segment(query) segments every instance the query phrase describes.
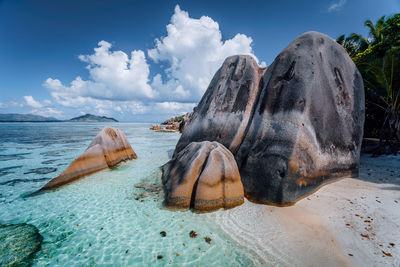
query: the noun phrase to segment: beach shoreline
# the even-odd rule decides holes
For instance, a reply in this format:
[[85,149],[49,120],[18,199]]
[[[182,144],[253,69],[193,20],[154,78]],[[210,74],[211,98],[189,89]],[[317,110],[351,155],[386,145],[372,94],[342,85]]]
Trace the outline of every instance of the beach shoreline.
[[256,260],[255,265],[312,266],[400,266],[400,205],[400,156],[384,156],[373,158],[365,153],[361,157],[360,174],[358,178],[347,178],[325,185],[319,190],[289,207],[278,207],[256,204],[246,200],[242,206],[230,210],[218,211],[214,214],[206,215],[212,218],[219,227],[235,240],[253,251],[261,261]]

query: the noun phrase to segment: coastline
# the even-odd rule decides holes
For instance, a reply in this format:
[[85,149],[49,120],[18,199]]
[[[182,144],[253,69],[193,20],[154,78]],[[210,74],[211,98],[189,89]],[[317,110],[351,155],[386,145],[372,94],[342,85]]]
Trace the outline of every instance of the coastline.
[[243,205],[231,210],[220,211],[207,215],[225,232],[240,244],[251,250],[264,261],[260,265],[310,266],[400,266],[400,260],[400,191],[400,156],[384,156],[372,159],[369,155],[361,155],[360,176],[356,178],[347,178],[325,185],[319,190],[289,207],[278,207],[256,204],[246,200]]

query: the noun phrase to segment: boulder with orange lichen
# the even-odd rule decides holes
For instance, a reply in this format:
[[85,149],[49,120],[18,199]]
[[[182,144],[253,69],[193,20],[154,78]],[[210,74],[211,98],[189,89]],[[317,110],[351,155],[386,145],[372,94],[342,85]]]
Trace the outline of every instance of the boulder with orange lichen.
[[342,46],[328,36],[317,32],[308,32],[299,36],[282,51],[268,68],[261,68],[251,56],[234,56],[227,58],[215,75],[199,104],[191,116],[176,147],[174,155],[180,154],[191,142],[215,141],[224,145],[232,152],[238,165],[246,196],[250,200],[261,203],[279,205],[290,205],[335,178],[358,176],[359,161],[364,121],[365,106],[363,80],[354,63]]
[[136,154],[132,148],[123,131],[112,127],[105,127],[94,139],[84,153],[82,154],[71,163],[65,171],[45,185],[41,190],[52,189],[71,182],[82,177],[104,169],[110,168],[120,163],[120,162],[137,158]]
[[209,211],[221,208],[231,208],[240,205],[244,202],[244,194],[243,187],[237,165],[231,152],[222,145],[216,142],[193,142],[177,154],[166,164],[162,168],[163,173],[162,180],[166,191],[165,205],[170,206],[184,208],[188,208],[192,206],[196,211]]

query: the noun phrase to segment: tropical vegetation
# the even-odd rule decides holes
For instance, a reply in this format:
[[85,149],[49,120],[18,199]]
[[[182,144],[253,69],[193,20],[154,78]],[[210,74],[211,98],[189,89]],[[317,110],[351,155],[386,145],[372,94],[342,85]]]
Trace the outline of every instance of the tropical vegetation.
[[366,117],[364,133],[364,137],[376,137],[380,139],[380,144],[376,153],[395,153],[399,148],[397,144],[400,140],[400,13],[387,18],[384,16],[377,20],[375,24],[370,20],[365,21],[365,25],[369,30],[369,34],[366,38],[359,34],[353,33],[348,36],[342,35],[336,41],[344,47],[357,66],[363,77],[365,90],[366,102]]

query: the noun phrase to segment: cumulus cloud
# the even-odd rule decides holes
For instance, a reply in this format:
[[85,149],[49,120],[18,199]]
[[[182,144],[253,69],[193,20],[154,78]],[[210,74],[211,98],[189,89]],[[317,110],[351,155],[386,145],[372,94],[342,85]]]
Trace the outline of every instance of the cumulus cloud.
[[49,100],[45,100],[44,99],[43,104],[33,98],[33,96],[24,96],[24,99],[28,107],[35,108],[28,113],[30,113],[36,115],[38,115],[48,117],[54,117],[58,118],[62,117],[62,111],[59,110],[53,107],[50,107],[51,101]]
[[[243,34],[237,34],[232,38],[224,41],[218,23],[209,17],[203,16],[198,19],[189,17],[188,12],[184,11],[177,5],[170,22],[167,26],[167,35],[155,40],[155,47],[146,51],[153,64],[158,64],[165,67],[163,72],[150,77],[150,66],[147,61],[145,52],[141,50],[133,50],[129,55],[123,51],[113,50],[111,43],[104,41],[100,41],[92,54],[79,56],[79,60],[86,63],[89,74],[89,79],[85,80],[78,76],[68,84],[50,76],[42,85],[49,90],[54,102],[68,108],[73,108],[104,115],[121,114],[151,114],[155,113],[172,114],[177,114],[191,111],[195,105],[201,98],[214,74],[228,56],[239,54],[251,55],[258,61],[254,55],[251,45],[253,39]],[[47,101],[42,103],[36,102],[40,105],[53,103]]]
[[110,51],[112,45],[105,41],[100,41],[97,48],[94,48],[94,54],[88,55],[80,55],[79,59],[87,64],[87,68],[90,75],[90,80],[84,80],[78,76],[71,82],[69,86],[63,85],[61,81],[57,79],[49,78],[45,81],[44,86],[49,89],[52,96],[63,105],[69,106],[68,99],[76,97],[89,97],[97,99],[114,100],[145,99],[151,99],[155,97],[156,93],[148,83],[149,69],[149,65],[147,64],[144,52],[140,50],[136,50],[132,51],[130,57],[122,51]]
[[155,48],[148,51],[148,55],[155,63],[166,62],[168,66],[165,70],[166,81],[164,83],[160,74],[158,74],[153,78],[152,87],[156,89],[164,99],[173,100],[187,100],[197,101],[201,98],[214,74],[224,61],[226,57],[237,54],[251,55],[257,60],[253,53],[251,45],[253,39],[243,34],[237,34],[231,39],[223,41],[221,32],[218,23],[209,17],[203,16],[198,19],[192,18],[177,5],[175,8],[175,12],[167,26],[167,35],[156,40]]
[[35,108],[42,108],[43,106],[42,104],[34,99],[33,96],[24,96],[25,101],[28,106]]
[[155,103],[155,108],[159,110],[166,110],[170,113],[172,114],[179,113],[185,113],[193,110],[193,109],[196,105],[196,103],[191,103],[171,102],[158,102],[160,103]]
[[335,2],[331,4],[328,8],[328,12],[338,11],[346,4],[347,0],[340,0],[337,2]]
[[62,112],[61,111],[54,108],[49,107],[45,107],[45,108],[31,110],[30,113],[36,115],[38,115],[46,117],[53,117],[60,118],[62,114]]

